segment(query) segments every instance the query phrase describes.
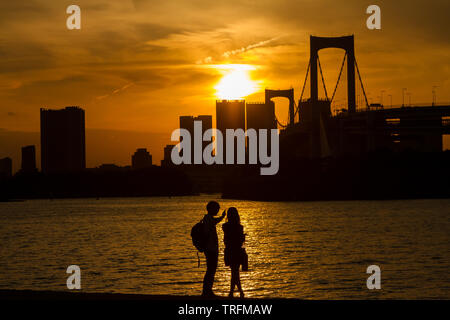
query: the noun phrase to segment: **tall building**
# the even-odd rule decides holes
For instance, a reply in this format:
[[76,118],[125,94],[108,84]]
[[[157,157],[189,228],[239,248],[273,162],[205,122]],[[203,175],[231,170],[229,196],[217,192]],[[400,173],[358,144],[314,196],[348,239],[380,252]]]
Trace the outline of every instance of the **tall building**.
[[261,129],[277,129],[276,123],[274,102],[269,100],[268,102],[264,103],[246,103],[247,126],[247,130],[251,128],[256,130]]
[[146,148],[138,148],[134,154],[132,156],[132,168],[135,169],[140,169],[147,168],[152,166],[152,155],[148,152]]
[[[188,131],[190,133],[191,147],[190,151],[191,155],[191,158],[190,163],[193,164],[194,140],[194,117],[192,116],[180,116],[179,119],[180,125],[180,129],[184,129]],[[183,156],[183,150],[180,150],[180,156]],[[180,142],[184,141],[182,136],[180,136],[180,137]]]
[[172,150],[175,146],[176,145],[166,145],[164,148],[164,157],[162,161],[161,159],[161,166],[163,167],[167,167],[173,165],[171,158],[171,154]]
[[41,108],[40,113],[41,135],[41,166],[44,173],[52,172],[75,171],[82,170],[86,168],[85,151],[85,114],[84,110],[78,107],[67,107],[64,109],[54,110]]
[[26,173],[30,173],[35,172],[37,171],[36,164],[36,159],[35,148],[34,144],[29,146],[25,146],[21,148],[22,153],[21,172]]
[[[223,136],[223,144],[224,148],[223,152],[224,158],[224,163],[226,163],[226,147],[227,143],[226,134],[226,129],[239,129],[246,130],[245,123],[245,100],[217,100],[216,103],[216,128],[222,132]],[[237,163],[237,144],[235,138],[234,145],[234,163]]]
[[3,178],[10,177],[12,174],[12,159],[8,157],[0,159],[0,179]]
[[[271,136],[270,129],[276,129],[277,125],[275,115],[275,107],[273,101],[268,100],[266,103],[246,103],[246,110],[247,130],[251,129],[255,129],[257,133],[261,129],[267,129],[267,150],[270,151],[271,149]],[[260,137],[258,135],[258,141],[256,146],[257,156],[259,155],[259,141]],[[249,146],[247,144],[247,150],[249,150]]]
[[[180,116],[180,129],[185,129],[190,132],[191,140],[191,164],[194,164],[194,121],[200,121],[202,125],[202,129],[201,136],[203,137],[204,132],[209,129],[212,129],[212,115],[200,115],[196,117],[190,116]],[[210,142],[202,141],[202,153],[204,149]],[[180,138],[180,142],[183,140]],[[181,153],[182,156],[182,150]]]

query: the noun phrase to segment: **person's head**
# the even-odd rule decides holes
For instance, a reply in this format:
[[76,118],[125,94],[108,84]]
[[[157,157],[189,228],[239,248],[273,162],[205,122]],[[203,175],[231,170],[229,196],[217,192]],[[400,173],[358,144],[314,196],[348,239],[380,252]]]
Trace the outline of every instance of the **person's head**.
[[240,217],[236,208],[234,207],[230,207],[227,211],[227,219],[229,223],[234,224],[240,224]]
[[206,207],[208,214],[212,215],[213,216],[217,215],[218,211],[219,213],[220,206],[218,202],[214,201],[210,201],[207,205]]

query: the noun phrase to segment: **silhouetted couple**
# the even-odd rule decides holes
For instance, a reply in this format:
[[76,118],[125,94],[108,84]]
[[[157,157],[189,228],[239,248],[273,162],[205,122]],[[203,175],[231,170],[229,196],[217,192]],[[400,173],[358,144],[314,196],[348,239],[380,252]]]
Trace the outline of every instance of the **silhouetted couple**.
[[233,297],[233,293],[236,285],[240,293],[240,297],[243,298],[244,294],[241,286],[239,270],[243,260],[243,251],[242,246],[245,240],[245,235],[243,231],[243,227],[240,223],[240,218],[236,208],[231,207],[226,211],[224,210],[221,217],[216,217],[220,209],[220,205],[215,201],[212,201],[207,204],[207,213],[204,217],[203,221],[206,231],[206,243],[204,251],[207,263],[207,268],[203,282],[203,291],[202,296],[213,297],[215,296],[212,290],[216,271],[218,263],[218,256],[219,252],[218,239],[216,225],[220,222],[227,216],[227,222],[222,225],[224,233],[225,252],[224,255],[225,265],[231,267],[231,285],[229,297]]

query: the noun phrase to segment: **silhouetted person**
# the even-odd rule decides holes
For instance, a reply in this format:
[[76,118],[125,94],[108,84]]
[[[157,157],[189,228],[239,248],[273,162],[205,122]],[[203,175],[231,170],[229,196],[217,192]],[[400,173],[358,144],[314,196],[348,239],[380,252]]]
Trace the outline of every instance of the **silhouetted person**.
[[215,218],[219,211],[220,205],[215,201],[210,201],[206,207],[208,213],[204,216],[203,221],[205,225],[206,233],[205,253],[207,268],[204,278],[203,283],[203,289],[202,296],[214,297],[215,295],[212,290],[215,274],[217,268],[218,262],[218,255],[219,251],[218,244],[218,238],[216,228],[216,224],[223,220],[226,214],[224,211],[221,217]]
[[243,231],[243,227],[240,223],[240,217],[236,208],[234,207],[230,207],[227,212],[227,222],[222,225],[224,233],[225,253],[224,252],[225,264],[226,266],[230,266],[231,270],[231,285],[229,297],[233,297],[233,293],[236,285],[240,293],[240,297],[243,298],[244,294],[241,285],[239,268],[243,260],[243,251],[242,246],[245,240],[245,235]]

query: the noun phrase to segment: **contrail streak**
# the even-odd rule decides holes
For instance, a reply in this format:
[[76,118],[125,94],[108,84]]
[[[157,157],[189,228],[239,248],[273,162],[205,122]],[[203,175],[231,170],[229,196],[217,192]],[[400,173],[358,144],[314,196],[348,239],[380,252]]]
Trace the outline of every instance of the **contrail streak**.
[[[222,54],[222,57],[227,58],[231,56],[246,52],[255,48],[264,46],[275,40],[279,38],[280,37],[275,37],[273,38],[249,45],[248,46],[233,50],[227,51]],[[201,60],[197,61],[197,64],[209,64],[213,62],[213,57],[209,56]]]
[[277,39],[279,37],[277,37],[270,39],[266,40],[253,44],[243,47],[239,49],[228,51],[224,53],[223,54],[224,57],[227,58],[233,55],[239,54],[250,50],[255,48],[263,46]]

